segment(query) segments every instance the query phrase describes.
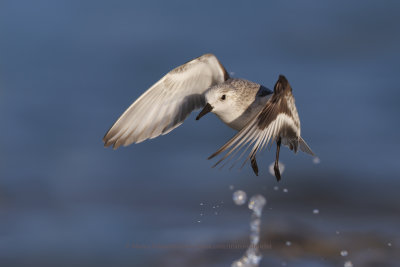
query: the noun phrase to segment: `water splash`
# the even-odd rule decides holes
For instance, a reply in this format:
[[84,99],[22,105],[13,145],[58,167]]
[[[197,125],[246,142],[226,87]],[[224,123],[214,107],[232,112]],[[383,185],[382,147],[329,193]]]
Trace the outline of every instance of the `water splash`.
[[[256,195],[251,197],[248,204],[249,209],[253,210],[253,213],[251,217],[250,227],[251,231],[250,236],[250,245],[243,256],[237,261],[233,262],[232,267],[257,267],[262,259],[261,253],[259,251],[258,245],[260,238],[260,232],[261,218],[262,210],[266,203],[266,199],[261,195]],[[235,200],[235,195],[233,196],[234,200]]]
[[261,195],[255,195],[249,200],[249,204],[248,205],[249,209],[253,210],[255,214],[259,217],[261,216],[262,210],[264,206],[266,203],[266,199]]
[[347,261],[344,263],[344,267],[353,267],[353,265],[351,261]]
[[346,257],[348,254],[349,253],[345,250],[342,250],[340,253],[341,256]]
[[321,161],[319,157],[314,157],[313,160],[314,165],[315,164],[319,164]]
[[238,190],[233,193],[233,201],[234,201],[236,205],[241,205],[245,204],[247,200],[247,196],[245,192],[241,190]]

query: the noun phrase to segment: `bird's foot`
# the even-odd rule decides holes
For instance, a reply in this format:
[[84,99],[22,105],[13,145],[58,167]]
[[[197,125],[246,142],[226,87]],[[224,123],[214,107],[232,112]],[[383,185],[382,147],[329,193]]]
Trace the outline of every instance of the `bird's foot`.
[[254,172],[257,177],[258,175],[258,167],[255,157],[253,158],[251,158],[251,165]]
[[279,165],[277,164],[274,165],[274,170],[277,181],[280,181],[281,177],[280,171],[279,169]]

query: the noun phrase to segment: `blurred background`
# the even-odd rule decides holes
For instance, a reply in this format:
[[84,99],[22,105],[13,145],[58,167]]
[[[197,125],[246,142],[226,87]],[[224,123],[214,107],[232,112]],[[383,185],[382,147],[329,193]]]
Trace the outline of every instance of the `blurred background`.
[[[204,246],[219,244],[248,243],[250,212],[245,206],[235,206],[231,194],[240,188],[249,195],[262,194],[268,201],[263,213],[261,243],[266,244],[260,266],[342,266],[349,260],[355,266],[399,266],[400,256],[400,172],[399,143],[400,86],[398,80],[400,65],[400,3],[396,1],[109,1],[100,0],[61,1],[4,1],[0,2],[0,215],[0,266],[228,266],[243,255],[245,249],[211,249]],[[285,147],[280,158],[285,165],[282,181],[278,183],[267,169],[274,160],[275,149],[264,151],[259,158],[260,176],[256,178],[248,164],[242,169],[212,169],[207,157],[236,133],[211,114],[198,121],[191,115],[182,126],[167,135],[114,151],[103,147],[102,137],[123,111],[148,88],[171,69],[205,53],[214,53],[232,76],[246,78],[272,88],[279,74],[285,74],[291,83],[302,123],[302,135],[321,160],[318,165],[306,154],[295,155]]]

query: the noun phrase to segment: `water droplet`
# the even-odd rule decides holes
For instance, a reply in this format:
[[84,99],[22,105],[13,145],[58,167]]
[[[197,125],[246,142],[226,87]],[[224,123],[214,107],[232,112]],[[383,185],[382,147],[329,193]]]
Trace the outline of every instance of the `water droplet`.
[[251,267],[252,266],[259,266],[259,262],[260,262],[262,257],[260,253],[259,253],[257,249],[251,248],[247,250],[247,257],[249,261]]
[[240,260],[233,262],[234,263],[230,266],[233,267],[243,267],[244,265],[241,260]]
[[340,255],[344,257],[348,255],[348,252],[346,250],[342,250],[340,253]]
[[319,164],[321,162],[319,157],[314,157],[313,160],[314,165],[315,164]]
[[216,215],[218,215],[218,212],[213,213]]
[[336,234],[339,235],[341,233],[338,231],[336,231]]
[[290,241],[286,241],[286,246],[291,246],[292,243]]
[[247,196],[245,192],[241,190],[240,190],[233,192],[233,201],[234,201],[236,205],[243,205],[247,200]]
[[314,209],[313,212],[313,214],[319,214],[319,210],[318,209]]
[[234,190],[234,186],[232,185],[230,185],[229,188],[230,190]]
[[215,206],[211,207],[214,209],[215,209]]
[[273,188],[276,192],[277,190],[278,192],[279,188],[278,186],[274,186]]
[[200,202],[200,206],[203,206],[205,204],[201,203]]
[[259,262],[260,262],[262,257],[259,252],[249,248],[246,252],[246,254],[240,259],[234,262],[231,266],[232,267],[242,267],[259,266]]
[[203,213],[200,213],[200,216],[203,216]]
[[344,263],[344,267],[353,267],[353,265],[351,261],[347,261]]
[[389,242],[387,245],[390,247],[393,245]]
[[286,188],[284,188],[283,191],[284,193],[288,193],[288,189]]
[[196,222],[201,223],[201,221],[199,220]]
[[[275,162],[272,162],[269,167],[269,173],[274,176],[275,176],[274,166]],[[283,173],[285,169],[285,165],[281,162],[279,160],[278,164],[279,168],[281,174],[283,174]]]
[[250,198],[248,205],[249,209],[253,210],[255,214],[259,217],[260,217],[263,207],[266,203],[266,199],[261,195],[256,195]]

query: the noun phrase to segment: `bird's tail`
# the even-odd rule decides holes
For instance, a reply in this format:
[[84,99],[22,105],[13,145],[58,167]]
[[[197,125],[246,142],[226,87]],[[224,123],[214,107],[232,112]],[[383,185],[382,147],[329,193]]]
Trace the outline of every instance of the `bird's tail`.
[[302,137],[299,137],[299,142],[300,150],[313,156],[315,156],[315,155],[307,144]]

